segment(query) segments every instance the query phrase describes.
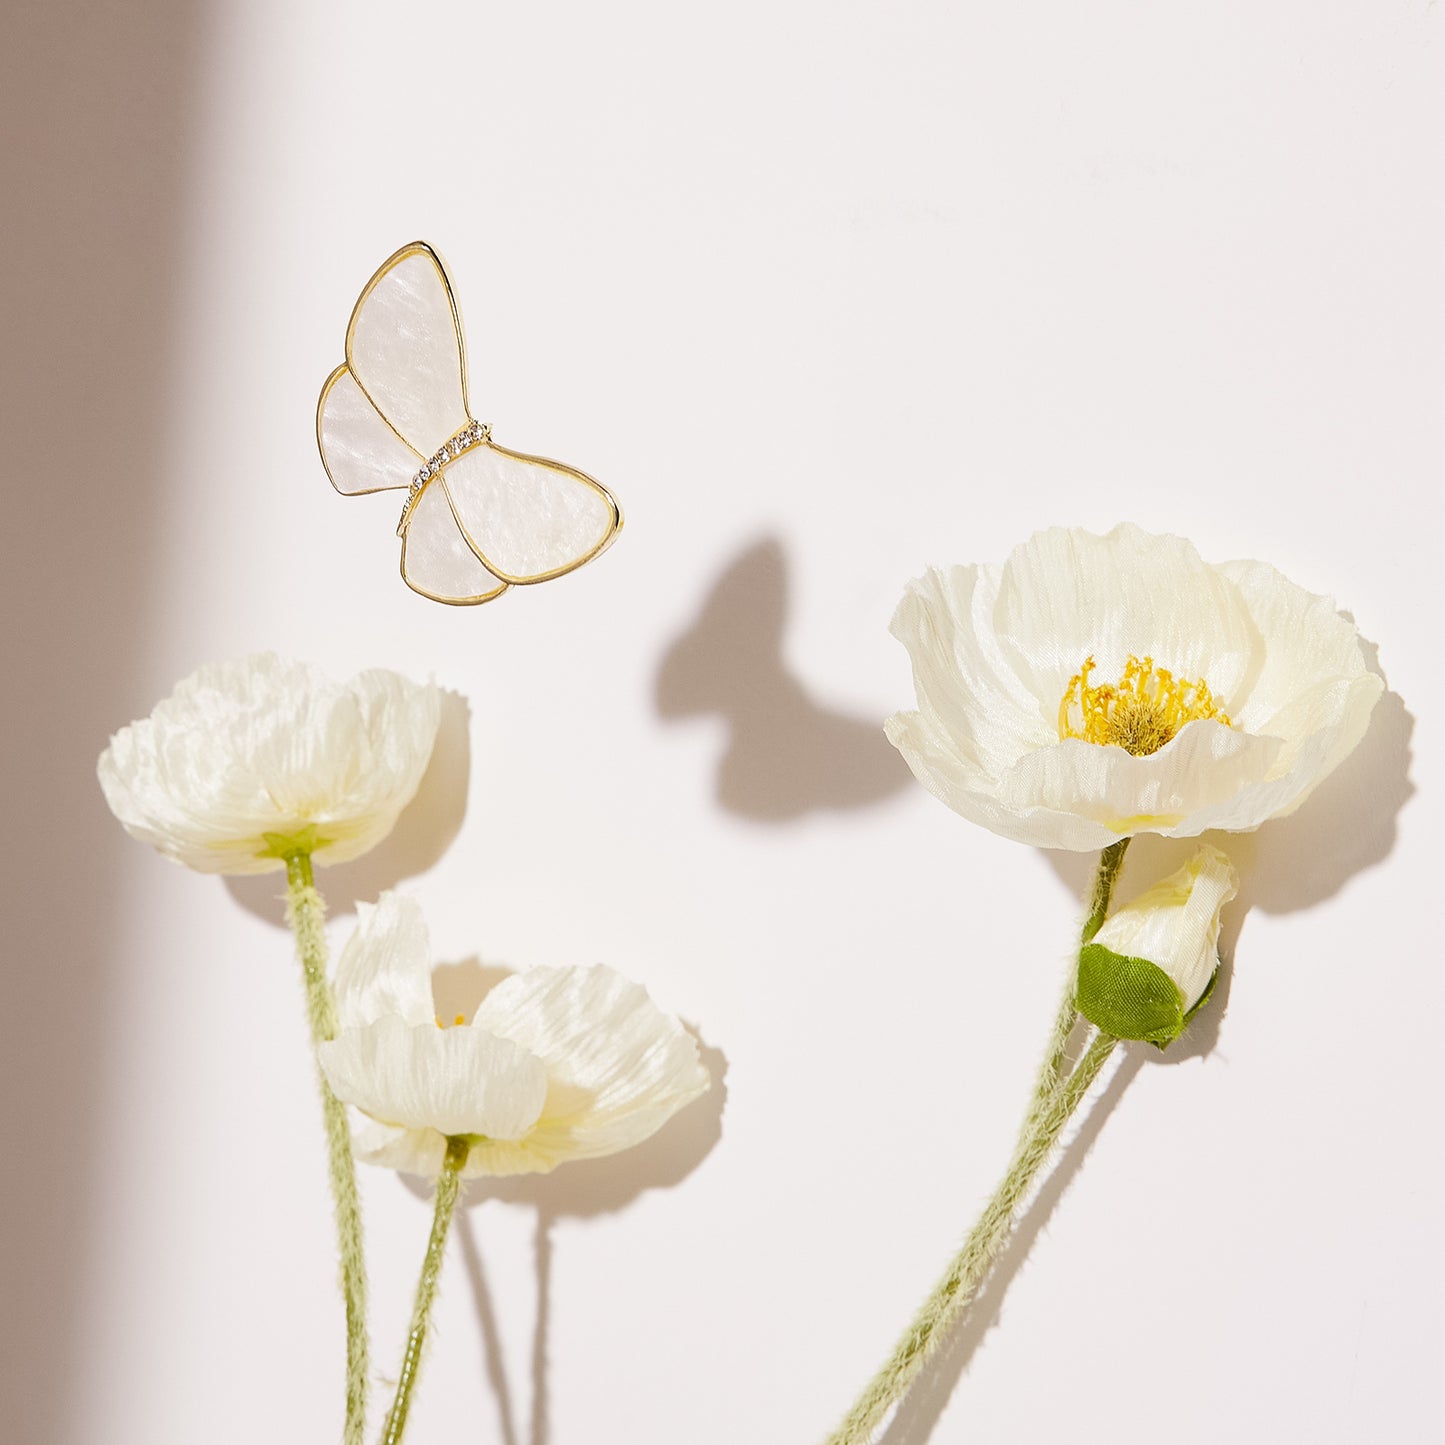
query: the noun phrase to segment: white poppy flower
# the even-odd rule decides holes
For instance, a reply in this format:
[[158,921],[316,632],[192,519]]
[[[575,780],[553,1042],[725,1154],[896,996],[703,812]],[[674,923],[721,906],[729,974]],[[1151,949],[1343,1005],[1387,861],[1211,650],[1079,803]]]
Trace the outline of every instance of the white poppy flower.
[[441,714],[437,689],[380,669],[364,672],[345,684],[333,683],[309,665],[284,661],[268,653],[202,668],[181,682],[150,716],[117,732],[98,762],[99,781],[112,810],[132,835],[201,873],[250,874],[281,868],[287,853],[305,850],[321,863],[342,862],[364,853],[384,838],[414,795],[430,758]]
[[1237,894],[1238,876],[1227,855],[1207,844],[1200,846],[1188,863],[1112,914],[1080,952],[1077,1003],[1085,1018],[1117,1037],[1148,1040],[1164,1046],[1182,1031],[1191,1014],[1206,1001],[1219,965],[1218,944],[1223,906]]
[[1092,851],[1140,831],[1190,837],[1211,829],[1243,831],[1293,811],[1360,741],[1383,684],[1366,668],[1357,632],[1328,599],[1309,594],[1260,561],[1206,565],[1189,542],[1123,525],[1102,537],[1075,529],[1051,529],[1017,548],[1003,565],[933,569],[909,585],[891,626],[911,655],[919,710],[890,717],[885,730],[921,782],[954,811],[1004,836],[1036,846]]
[[509,978],[488,993],[472,1020],[444,1027],[434,1013],[429,936],[418,904],[400,895],[385,892],[375,906],[358,905],[359,923],[338,960],[335,982],[340,1029],[336,1038],[319,1046],[318,1058],[336,1096],[363,1112],[354,1134],[356,1153],[365,1161],[432,1178],[440,1173],[449,1137],[471,1141],[464,1177],[550,1171],[564,1161],[608,1155],[641,1142],[710,1085],[694,1040],[677,1019],[655,1007],[643,988],[606,967],[535,968]]

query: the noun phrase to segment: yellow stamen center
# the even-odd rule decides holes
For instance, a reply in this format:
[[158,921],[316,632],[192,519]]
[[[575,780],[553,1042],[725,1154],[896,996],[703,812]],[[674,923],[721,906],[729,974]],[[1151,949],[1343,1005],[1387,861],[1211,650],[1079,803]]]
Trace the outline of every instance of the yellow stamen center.
[[1208,718],[1230,726],[1230,719],[1217,704],[1205,681],[1178,679],[1169,670],[1155,667],[1151,657],[1129,656],[1118,682],[1094,685],[1090,679],[1096,660],[1090,655],[1071,679],[1060,704],[1058,729],[1061,739],[1071,737],[1102,745],[1117,745],[1136,756],[1147,756],[1165,746],[1188,722]]
[[[453,1023],[454,1026],[459,1026],[464,1024],[465,1020],[465,1015],[460,1013],[455,1016]],[[442,1029],[448,1027],[439,1016],[434,1016],[437,1028]]]

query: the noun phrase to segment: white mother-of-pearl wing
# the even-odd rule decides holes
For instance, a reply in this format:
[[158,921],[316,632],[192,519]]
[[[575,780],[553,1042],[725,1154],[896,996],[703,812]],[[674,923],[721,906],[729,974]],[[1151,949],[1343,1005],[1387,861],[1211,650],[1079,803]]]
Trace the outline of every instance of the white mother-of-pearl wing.
[[511,583],[525,584],[551,579],[581,566],[607,548],[622,523],[620,509],[608,491],[588,475],[561,463],[514,452],[487,442],[468,450],[445,467],[443,476],[457,521],[471,546],[493,572]]
[[346,365],[340,366],[327,380],[318,406],[317,435],[323,463],[335,489],[348,496],[407,487],[423,459],[388,424],[368,398]]
[[423,243],[413,243],[390,258],[370,281],[355,306],[347,331],[346,361],[354,377],[389,425],[424,458],[469,422],[466,403],[461,332],[447,279],[437,255]]
[[431,599],[454,604],[470,604],[488,601],[507,590],[507,582],[491,573],[471,550],[457,523],[440,476],[424,484],[411,508],[402,542],[401,569],[404,580],[412,589]]

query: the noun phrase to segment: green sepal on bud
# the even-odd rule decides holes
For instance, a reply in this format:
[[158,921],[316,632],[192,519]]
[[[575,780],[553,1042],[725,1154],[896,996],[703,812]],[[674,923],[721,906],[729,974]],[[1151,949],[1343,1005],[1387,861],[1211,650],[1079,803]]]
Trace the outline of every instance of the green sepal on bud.
[[1146,959],[1121,955],[1094,942],[1080,949],[1076,1001],[1080,1014],[1103,1031],[1120,1039],[1152,1042],[1162,1049],[1183,1031],[1186,1021],[1182,996],[1177,986],[1164,970]]
[[1080,951],[1076,1003],[1080,1013],[1103,1031],[1121,1039],[1150,1042],[1162,1050],[1180,1034],[1210,999],[1218,976],[1217,968],[1199,999],[1186,1011],[1179,989],[1162,969],[1145,959],[1118,954],[1100,944],[1088,944]]

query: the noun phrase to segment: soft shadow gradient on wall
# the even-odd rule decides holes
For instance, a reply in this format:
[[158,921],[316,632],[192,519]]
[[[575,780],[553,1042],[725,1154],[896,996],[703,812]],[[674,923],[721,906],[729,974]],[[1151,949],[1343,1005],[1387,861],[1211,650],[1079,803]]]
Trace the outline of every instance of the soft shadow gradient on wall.
[[94,1182],[84,1172],[103,1083],[98,1073],[117,983],[108,949],[120,891],[113,869],[120,840],[95,781],[95,761],[111,729],[133,715],[151,610],[152,545],[177,256],[202,4],[156,0],[146,6],[25,0],[7,8],[0,64],[0,188],[4,251],[0,384],[9,465],[7,562],[0,577],[7,707],[3,758],[6,1030],[0,1057],[0,1156],[6,1161],[0,1256],[0,1401],[5,1439],[43,1445],[61,1440],[85,1304],[84,1260]]

